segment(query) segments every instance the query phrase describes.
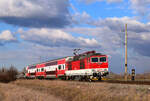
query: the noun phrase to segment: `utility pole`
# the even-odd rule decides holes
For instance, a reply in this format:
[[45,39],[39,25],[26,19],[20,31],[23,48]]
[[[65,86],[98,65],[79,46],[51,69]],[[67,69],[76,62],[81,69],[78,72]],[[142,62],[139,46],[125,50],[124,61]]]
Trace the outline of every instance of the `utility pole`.
[[127,24],[125,24],[125,81],[127,81],[127,73],[128,75],[127,70]]

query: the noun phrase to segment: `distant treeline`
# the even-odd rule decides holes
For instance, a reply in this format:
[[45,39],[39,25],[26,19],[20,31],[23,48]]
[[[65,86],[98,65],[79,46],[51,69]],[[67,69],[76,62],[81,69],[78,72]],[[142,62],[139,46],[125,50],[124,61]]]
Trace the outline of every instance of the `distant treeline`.
[[6,68],[4,67],[0,68],[0,82],[8,83],[8,82],[16,80],[16,75],[18,74],[18,70],[13,66],[8,67],[10,68]]

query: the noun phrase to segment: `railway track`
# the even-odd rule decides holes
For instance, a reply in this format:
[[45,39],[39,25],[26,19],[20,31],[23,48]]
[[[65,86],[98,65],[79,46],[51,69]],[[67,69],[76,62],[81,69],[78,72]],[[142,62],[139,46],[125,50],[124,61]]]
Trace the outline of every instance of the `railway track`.
[[82,80],[84,81],[72,80],[66,80],[66,82],[69,81],[73,81],[77,82],[75,81],[80,82],[85,82],[98,83],[112,83],[116,84],[114,83],[119,84],[127,84],[140,85],[150,85],[150,81],[141,81],[143,80],[139,81],[130,81],[116,80],[103,80],[99,81],[95,80],[96,81],[92,80],[94,81],[86,81]]
[[113,80],[104,80],[106,81],[103,80],[102,82],[110,83],[114,83],[125,84],[129,84],[142,85],[150,85],[150,81],[127,81]]

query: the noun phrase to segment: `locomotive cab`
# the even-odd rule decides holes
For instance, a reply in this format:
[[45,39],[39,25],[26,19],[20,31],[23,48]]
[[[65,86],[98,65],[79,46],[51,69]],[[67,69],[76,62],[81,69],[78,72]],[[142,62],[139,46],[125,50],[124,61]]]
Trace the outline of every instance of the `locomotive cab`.
[[108,59],[106,55],[100,55],[98,56],[91,56],[89,60],[90,60],[89,63],[89,68],[92,69],[93,69],[93,73],[92,78],[100,78],[101,80],[101,77],[106,76],[108,73]]
[[103,57],[91,57],[90,61],[91,60],[90,62],[93,63],[106,63],[107,61],[107,57],[105,56],[101,56]]
[[108,68],[108,61],[107,56],[103,55],[105,56],[92,56],[90,59],[90,65],[89,63],[90,67],[91,68]]

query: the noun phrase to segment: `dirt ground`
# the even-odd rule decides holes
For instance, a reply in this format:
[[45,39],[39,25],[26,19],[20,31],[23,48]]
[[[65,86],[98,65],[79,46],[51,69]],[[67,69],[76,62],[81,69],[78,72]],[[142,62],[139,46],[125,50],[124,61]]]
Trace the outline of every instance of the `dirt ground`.
[[69,81],[51,80],[19,80],[6,84],[0,83],[0,101],[150,101],[150,86],[144,85],[138,85],[120,84],[113,84],[101,82],[92,82],[94,83],[86,82]]

